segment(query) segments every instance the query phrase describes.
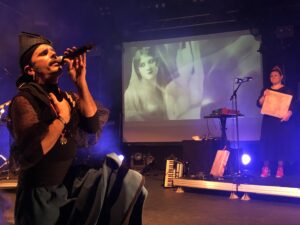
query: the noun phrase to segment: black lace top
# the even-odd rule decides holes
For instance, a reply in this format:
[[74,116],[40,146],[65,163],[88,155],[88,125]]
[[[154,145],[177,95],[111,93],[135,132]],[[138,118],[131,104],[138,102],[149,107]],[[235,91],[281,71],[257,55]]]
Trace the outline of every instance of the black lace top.
[[[91,133],[99,132],[106,121],[108,117],[108,111],[103,109],[98,111],[94,116],[87,118],[81,115],[77,107],[76,100],[76,96],[72,94],[72,99],[67,99],[66,93],[59,90],[57,86],[40,86],[34,83],[30,83],[20,88],[20,92],[12,101],[9,111],[9,121],[8,126],[14,139],[14,143],[11,148],[11,154],[20,167],[19,183],[29,186],[48,186],[61,184],[71,164],[76,152],[77,144],[76,136],[80,127],[85,131]],[[64,98],[68,100],[72,108],[70,121],[66,127],[66,132],[67,143],[63,145],[58,140],[52,149],[45,155],[42,153],[41,141],[48,131],[48,126],[57,117],[51,108],[48,96],[50,92],[54,93],[58,99]]]

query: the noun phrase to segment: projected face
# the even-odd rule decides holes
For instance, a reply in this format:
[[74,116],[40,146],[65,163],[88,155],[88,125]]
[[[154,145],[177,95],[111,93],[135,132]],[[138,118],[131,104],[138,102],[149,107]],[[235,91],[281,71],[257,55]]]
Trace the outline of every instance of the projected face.
[[273,85],[280,84],[281,84],[283,78],[283,74],[282,76],[278,71],[272,71],[270,75],[270,80]]
[[139,64],[138,65],[138,71],[142,79],[149,80],[153,80],[156,78],[158,71],[158,67],[156,62],[152,56],[148,55],[141,55]]

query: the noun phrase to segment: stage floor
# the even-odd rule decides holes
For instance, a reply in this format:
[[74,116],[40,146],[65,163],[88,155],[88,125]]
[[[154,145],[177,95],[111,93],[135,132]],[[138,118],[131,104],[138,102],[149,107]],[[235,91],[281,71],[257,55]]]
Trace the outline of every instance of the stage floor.
[[[300,198],[295,198],[250,194],[251,201],[242,201],[241,198],[234,200],[229,200],[229,192],[202,189],[188,188],[182,188],[186,191],[181,194],[176,192],[177,188],[161,188],[162,180],[160,176],[150,175],[146,177],[146,186],[149,192],[148,198],[145,203],[144,212],[144,225],[156,224],[163,225],[177,224],[186,225],[251,225],[299,225],[299,220]],[[216,182],[220,184],[223,182]]]
[[[251,195],[251,201],[229,200],[229,192],[225,191],[217,191],[214,185],[212,190],[195,188],[186,188],[183,194],[176,193],[177,188],[163,188],[163,183],[164,177],[162,172],[152,172],[145,175],[146,183],[145,185],[148,191],[148,196],[145,202],[143,214],[143,225],[171,225],[175,224],[186,225],[250,225],[299,225],[299,221],[300,199],[274,196],[256,195]],[[9,201],[10,208],[4,214],[7,224],[13,225],[13,206],[15,198],[15,189],[8,190],[0,190],[5,200]],[[219,181],[217,184],[225,186],[225,183],[229,186],[231,192],[232,184]],[[210,182],[206,181],[206,185],[213,184]],[[193,180],[197,184],[201,180]]]

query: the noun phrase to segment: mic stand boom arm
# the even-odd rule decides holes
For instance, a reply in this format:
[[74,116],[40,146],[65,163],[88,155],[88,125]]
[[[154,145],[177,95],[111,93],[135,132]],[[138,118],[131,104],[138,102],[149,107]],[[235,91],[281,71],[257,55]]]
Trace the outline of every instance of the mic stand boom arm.
[[[240,87],[242,83],[240,82],[239,82],[237,87],[233,92],[232,96],[230,97],[230,101],[234,100],[232,99],[235,98],[236,100],[237,94],[237,92]],[[236,111],[236,108],[235,109]]]

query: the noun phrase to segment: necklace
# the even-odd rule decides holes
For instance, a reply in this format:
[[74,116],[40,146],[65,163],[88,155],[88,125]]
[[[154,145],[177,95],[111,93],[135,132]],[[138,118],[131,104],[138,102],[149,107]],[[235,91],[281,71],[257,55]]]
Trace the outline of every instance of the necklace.
[[60,144],[63,145],[67,144],[68,141],[66,137],[65,138],[65,133],[63,132],[60,137]]

